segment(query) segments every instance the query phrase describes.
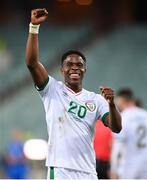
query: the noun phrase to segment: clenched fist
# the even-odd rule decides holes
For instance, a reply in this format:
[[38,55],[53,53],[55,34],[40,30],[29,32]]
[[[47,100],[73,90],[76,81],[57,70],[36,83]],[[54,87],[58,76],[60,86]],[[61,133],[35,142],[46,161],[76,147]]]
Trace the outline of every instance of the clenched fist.
[[102,96],[106,99],[109,104],[114,104],[114,92],[111,88],[107,87],[100,87],[100,89]]
[[42,9],[35,9],[31,11],[31,23],[35,25],[37,25],[43,22],[47,19],[48,13],[48,11],[44,8]]

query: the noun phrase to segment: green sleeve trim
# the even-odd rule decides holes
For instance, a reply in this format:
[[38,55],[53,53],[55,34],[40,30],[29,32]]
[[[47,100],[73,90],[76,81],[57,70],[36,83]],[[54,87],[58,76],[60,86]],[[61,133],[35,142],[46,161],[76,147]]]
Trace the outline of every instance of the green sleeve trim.
[[54,167],[50,167],[50,180],[54,180]]
[[109,113],[110,112],[105,113],[101,119],[103,122],[104,124],[105,122],[106,117],[110,114]]
[[39,92],[40,91],[44,90],[44,89],[48,83],[49,82],[49,78],[48,76],[47,81],[46,79],[42,86],[38,87],[37,85],[36,88]]

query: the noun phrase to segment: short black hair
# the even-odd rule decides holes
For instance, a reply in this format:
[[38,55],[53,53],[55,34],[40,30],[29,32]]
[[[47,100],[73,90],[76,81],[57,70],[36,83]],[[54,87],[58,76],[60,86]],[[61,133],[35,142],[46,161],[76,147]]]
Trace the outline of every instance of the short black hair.
[[61,59],[61,63],[62,65],[64,61],[67,57],[68,56],[72,54],[76,54],[80,56],[81,56],[85,63],[86,63],[86,57],[83,55],[84,54],[79,51],[75,50],[69,50],[63,54]]
[[116,96],[117,97],[122,97],[126,100],[128,101],[132,101],[133,100],[134,102],[135,98],[133,91],[129,88],[125,87],[127,88],[122,88],[117,91]]

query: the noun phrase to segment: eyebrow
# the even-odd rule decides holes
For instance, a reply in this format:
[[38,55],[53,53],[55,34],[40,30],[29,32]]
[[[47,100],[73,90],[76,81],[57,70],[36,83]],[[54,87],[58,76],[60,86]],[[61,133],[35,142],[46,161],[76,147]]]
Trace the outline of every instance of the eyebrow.
[[[81,60],[82,60],[82,62],[86,63],[82,57],[80,55],[78,59]],[[62,62],[66,61],[70,61],[71,59],[71,57],[68,57]]]
[[85,67],[86,64],[84,60],[83,60],[79,62],[73,62],[66,60],[68,61],[64,61],[63,64],[66,64],[64,63],[69,64],[75,64],[84,65]]

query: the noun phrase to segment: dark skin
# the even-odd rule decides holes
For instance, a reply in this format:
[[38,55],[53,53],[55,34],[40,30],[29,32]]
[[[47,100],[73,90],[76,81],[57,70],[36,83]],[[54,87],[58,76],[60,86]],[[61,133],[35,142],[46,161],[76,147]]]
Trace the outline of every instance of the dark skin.
[[[67,87],[71,89],[76,93],[80,92],[82,89],[82,82],[84,75],[86,71],[86,64],[82,58],[78,55],[76,54],[72,54],[68,56],[67,56],[63,63],[61,67],[61,72],[64,77],[64,81]],[[48,73],[42,64],[40,63],[39,58],[38,34],[35,34],[29,33],[26,50],[26,64],[31,74],[35,84],[39,87],[41,87],[48,78]],[[121,117],[115,106],[114,101],[114,92],[111,88],[107,87],[101,87],[100,90],[101,93],[107,101],[109,105],[109,114],[105,119],[105,125],[109,127],[114,132],[119,133],[121,130]],[[36,9],[31,11],[31,23],[35,25],[41,24],[43,22],[47,19],[48,13],[46,9]]]
[[64,61],[61,68],[61,72],[64,77],[64,81],[67,87],[68,87],[74,91],[76,93],[77,93],[82,90],[82,82],[84,75],[86,71],[86,65],[84,61],[79,55],[75,54],[72,54],[68,56],[67,57]]

